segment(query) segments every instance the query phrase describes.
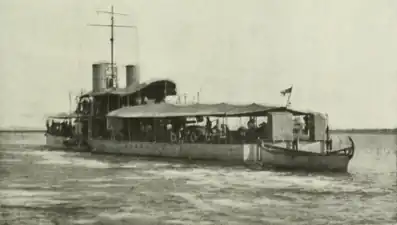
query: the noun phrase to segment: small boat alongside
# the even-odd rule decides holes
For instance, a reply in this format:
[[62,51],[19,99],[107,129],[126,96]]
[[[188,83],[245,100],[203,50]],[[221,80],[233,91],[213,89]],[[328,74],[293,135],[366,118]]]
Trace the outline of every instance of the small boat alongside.
[[323,171],[336,172],[346,172],[350,161],[354,155],[355,149],[355,144],[351,137],[348,137],[350,142],[350,146],[335,150],[328,150],[322,153],[305,151],[303,150],[294,150],[269,144],[259,141],[258,146],[261,156],[261,165],[264,166],[289,170]]

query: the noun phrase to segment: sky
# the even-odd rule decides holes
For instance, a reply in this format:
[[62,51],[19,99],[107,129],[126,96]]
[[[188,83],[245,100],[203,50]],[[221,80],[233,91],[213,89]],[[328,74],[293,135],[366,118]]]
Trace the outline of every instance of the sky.
[[86,26],[91,23],[109,24],[109,15],[97,14],[95,10],[109,10],[112,3],[117,12],[130,14],[116,17],[116,24],[137,26],[137,29],[115,29],[115,58],[118,65],[121,85],[125,84],[124,66],[128,64],[138,64],[142,82],[154,78],[169,78],[177,83],[179,92],[193,96],[200,90],[200,102],[225,102],[285,104],[286,99],[280,95],[280,91],[293,85],[292,107],[328,113],[332,128],[386,128],[397,127],[397,1],[391,0],[241,0],[92,0],[88,1],[74,0],[0,0],[0,20],[3,24],[0,39],[0,127],[24,127],[39,128],[45,126],[45,115],[69,110],[69,93],[78,94],[82,89],[90,90],[92,86],[92,63],[110,59],[109,28]]

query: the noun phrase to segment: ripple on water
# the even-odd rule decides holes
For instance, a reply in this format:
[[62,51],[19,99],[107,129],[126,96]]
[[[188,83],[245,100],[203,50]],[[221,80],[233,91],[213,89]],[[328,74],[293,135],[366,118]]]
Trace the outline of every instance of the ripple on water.
[[[396,171],[395,153],[360,151],[358,146],[358,153],[352,161],[349,175],[327,175],[266,171],[251,171],[241,167],[221,167],[175,162],[169,163],[125,157],[77,154],[72,153],[26,150],[26,145],[22,148],[13,145],[12,150],[0,146],[1,167],[7,169],[0,182],[0,201],[9,218],[15,218],[23,212],[23,222],[15,224],[56,224],[50,218],[62,218],[72,224],[219,224],[219,220],[229,224],[363,224],[396,224],[395,211]],[[38,218],[46,222],[38,222],[33,218]],[[379,143],[384,146],[383,139]]]
[[213,198],[212,203],[220,206],[224,206],[232,208],[236,208],[240,209],[247,210],[253,209],[254,205],[252,202],[241,201],[229,199],[214,199]]
[[19,159],[2,159],[1,162],[3,165],[4,167],[4,164],[12,164],[23,161]]
[[2,197],[6,197],[10,198],[15,197],[26,197],[45,196],[52,196],[61,194],[59,192],[47,191],[42,191],[38,190],[34,191],[29,191],[21,189],[15,189],[11,190],[5,189],[7,190],[2,189],[1,191],[0,189],[0,194]]
[[48,155],[43,155],[41,156],[45,159],[40,161],[35,162],[35,164],[42,165],[65,165],[71,167],[84,167],[94,169],[106,169],[112,167],[107,163],[95,160],[83,159],[76,157],[63,157],[66,155],[62,154],[46,154]]
[[115,180],[109,177],[97,177],[95,178],[91,178],[83,179],[85,178],[81,178],[77,181],[84,183],[96,183],[111,182]]
[[54,200],[53,198],[61,194],[60,192],[46,191],[41,191],[37,190],[35,191],[31,190],[29,191],[21,189],[16,189],[12,190],[6,189],[1,189],[0,194],[1,199],[0,201],[2,205],[11,206],[43,206],[59,204],[66,201]]
[[170,193],[170,195],[172,195],[177,196],[182,198],[192,205],[193,205],[199,210],[210,211],[214,211],[218,210],[216,209],[195,196],[195,195],[188,193],[180,193],[174,192],[176,193]]

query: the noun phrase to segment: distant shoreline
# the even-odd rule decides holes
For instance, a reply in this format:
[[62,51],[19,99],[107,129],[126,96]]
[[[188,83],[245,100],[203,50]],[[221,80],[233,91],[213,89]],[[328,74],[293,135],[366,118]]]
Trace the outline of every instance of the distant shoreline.
[[[363,134],[397,134],[397,129],[337,129],[329,131],[332,133],[344,133]],[[44,133],[47,131],[44,129],[0,129],[0,133]]]
[[331,130],[331,133],[345,133],[362,134],[397,134],[397,129],[334,129],[336,130]]
[[43,133],[47,131],[44,129],[0,129],[0,133]]

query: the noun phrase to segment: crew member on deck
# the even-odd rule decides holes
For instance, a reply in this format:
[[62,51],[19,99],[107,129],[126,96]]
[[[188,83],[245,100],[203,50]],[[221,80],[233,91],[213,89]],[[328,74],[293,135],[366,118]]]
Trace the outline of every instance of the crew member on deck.
[[214,127],[212,128],[216,130],[216,133],[219,133],[220,131],[220,124],[219,119],[216,119],[216,123]]
[[50,127],[49,120],[46,120],[46,123],[47,133],[50,133]]
[[173,131],[172,130],[173,126],[172,125],[171,120],[167,120],[166,123],[166,128],[167,132]]
[[249,121],[247,122],[247,126],[249,130],[257,128],[256,127],[255,122],[255,118],[254,117],[250,117]]
[[298,117],[294,119],[294,130],[293,134],[294,136],[293,145],[293,149],[298,150],[299,146],[299,142],[302,135],[302,131],[304,130],[304,126],[305,126],[303,119],[300,117]]
[[149,141],[153,141],[154,139],[154,135],[153,126],[151,124],[147,124],[145,128],[146,137],[148,140]]
[[209,117],[207,115],[206,120],[206,131],[207,133],[211,133],[212,122],[211,122]]
[[332,148],[332,140],[329,133],[329,127],[327,124],[326,131],[326,149],[328,150],[332,150],[333,146]]
[[56,131],[56,125],[54,121],[55,120],[51,120],[50,130],[50,134],[54,135]]
[[250,142],[254,140],[256,140],[257,136],[256,128],[257,128],[255,119],[254,117],[250,117],[248,122],[247,123],[247,128],[248,128],[246,132],[246,140]]
[[304,121],[304,132],[305,134],[309,134],[309,122],[310,124],[309,116],[307,115],[305,115],[303,119]]
[[143,96],[142,99],[141,104],[147,104],[148,102],[148,98],[145,96]]
[[88,99],[84,98],[82,102],[82,111],[84,115],[88,115],[90,111],[90,103]]

